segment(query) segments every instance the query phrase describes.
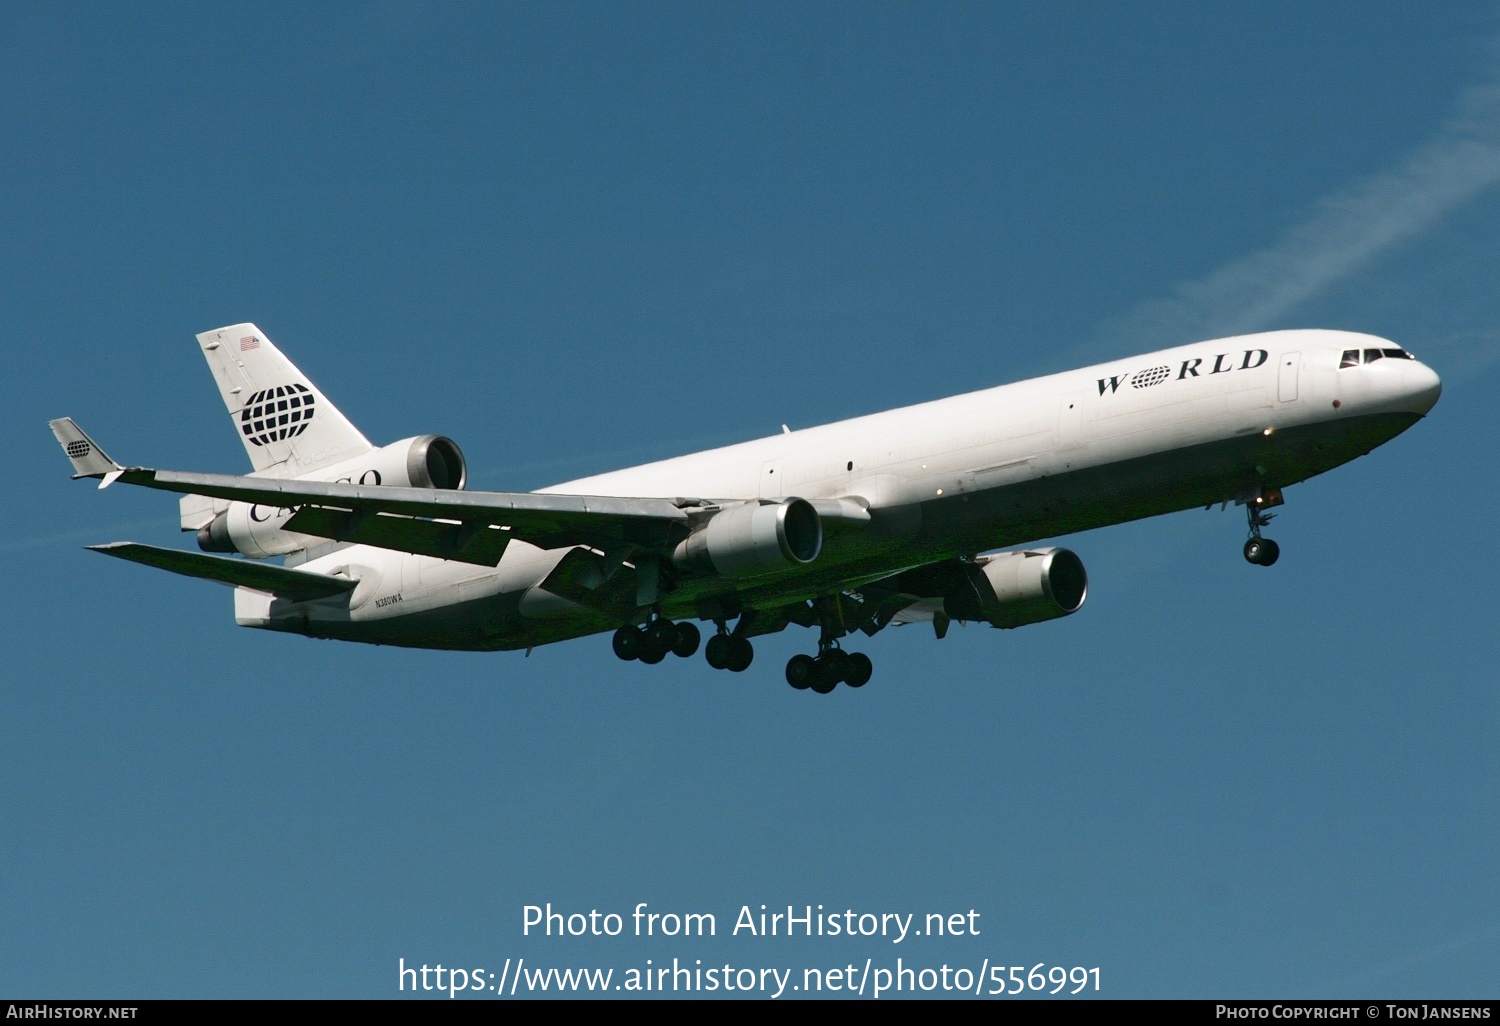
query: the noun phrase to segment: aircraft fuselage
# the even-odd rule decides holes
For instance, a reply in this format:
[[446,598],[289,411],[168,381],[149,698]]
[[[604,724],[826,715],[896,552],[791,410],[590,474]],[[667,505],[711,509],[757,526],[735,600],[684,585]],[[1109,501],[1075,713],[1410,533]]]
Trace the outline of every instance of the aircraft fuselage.
[[[868,511],[867,524],[828,520],[821,552],[811,564],[733,582],[688,576],[671,582],[655,597],[661,617],[713,619],[843,591],[933,562],[1218,502],[1251,501],[1353,460],[1407,429],[1431,408],[1441,388],[1436,374],[1382,338],[1341,331],[1295,329],[1194,344],[679,457],[555,485],[542,493],[602,496],[844,500]],[[620,621],[538,587],[570,549],[542,548],[515,540],[494,568],[350,544],[302,562],[299,568],[359,579],[351,595],[296,603],[244,588],[236,589],[236,617],[244,625],[343,639],[432,648],[515,649],[613,629]],[[1402,354],[1343,366],[1350,351]]]

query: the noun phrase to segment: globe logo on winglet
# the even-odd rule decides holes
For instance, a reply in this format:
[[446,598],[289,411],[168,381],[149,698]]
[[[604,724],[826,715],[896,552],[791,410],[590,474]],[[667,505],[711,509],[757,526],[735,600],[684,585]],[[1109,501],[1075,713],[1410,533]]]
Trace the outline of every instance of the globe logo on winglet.
[[90,445],[87,441],[79,439],[69,442],[66,446],[66,453],[71,458],[78,459],[88,455],[92,449]]
[[251,395],[240,413],[241,429],[245,437],[255,445],[261,446],[295,437],[306,429],[314,414],[314,397],[308,388],[298,383],[261,390]]

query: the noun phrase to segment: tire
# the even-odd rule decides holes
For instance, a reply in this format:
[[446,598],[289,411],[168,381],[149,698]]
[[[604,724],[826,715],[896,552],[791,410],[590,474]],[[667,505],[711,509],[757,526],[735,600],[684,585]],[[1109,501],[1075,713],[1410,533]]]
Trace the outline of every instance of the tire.
[[705,659],[712,668],[721,670],[729,668],[731,659],[730,653],[733,646],[729,635],[717,634],[710,637],[705,647]]
[[616,630],[612,643],[613,651],[622,660],[629,661],[637,659],[640,655],[642,636],[638,629],[628,624]]
[[658,647],[662,649],[664,653],[671,650],[678,640],[677,625],[668,620],[658,619],[645,628],[645,632]]
[[840,649],[831,648],[820,655],[817,661],[821,667],[823,674],[835,683],[846,680],[850,664],[850,656]]
[[727,664],[727,668],[733,672],[742,672],[750,666],[754,656],[753,647],[747,638],[729,637],[730,645],[731,660]]
[[641,647],[637,658],[643,663],[650,665],[654,665],[663,661],[668,653],[669,649],[660,645],[655,637],[647,636],[642,639]]
[[856,688],[864,686],[870,679],[873,673],[873,663],[864,653],[849,653],[848,662],[848,667],[845,673],[844,680],[849,687]]
[[700,644],[701,636],[698,627],[690,622],[683,622],[676,625],[676,636],[671,648],[672,653],[681,658],[688,658],[695,654]]
[[1245,559],[1254,565],[1267,566],[1273,565],[1279,557],[1279,546],[1271,539],[1253,537],[1246,541],[1243,551]]
[[792,657],[788,662],[786,668],[786,680],[794,689],[805,690],[811,686],[817,675],[817,664],[813,658],[804,654],[799,654]]

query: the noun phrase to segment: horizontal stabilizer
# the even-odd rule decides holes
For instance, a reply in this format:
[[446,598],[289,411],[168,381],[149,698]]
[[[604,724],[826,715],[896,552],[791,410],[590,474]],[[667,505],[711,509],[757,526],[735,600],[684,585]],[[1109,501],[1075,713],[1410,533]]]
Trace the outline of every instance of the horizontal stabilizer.
[[357,586],[357,581],[269,564],[171,549],[131,542],[117,542],[88,547],[93,551],[189,576],[252,589],[296,601],[305,601],[332,597],[352,591]]

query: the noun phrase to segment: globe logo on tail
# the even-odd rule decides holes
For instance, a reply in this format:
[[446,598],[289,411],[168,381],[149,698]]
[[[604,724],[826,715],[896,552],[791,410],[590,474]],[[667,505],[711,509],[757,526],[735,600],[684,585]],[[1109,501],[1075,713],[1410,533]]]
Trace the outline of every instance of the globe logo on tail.
[[240,413],[241,429],[245,437],[258,447],[277,441],[283,441],[301,434],[306,429],[314,414],[314,397],[308,388],[298,383],[261,390],[251,395]]

